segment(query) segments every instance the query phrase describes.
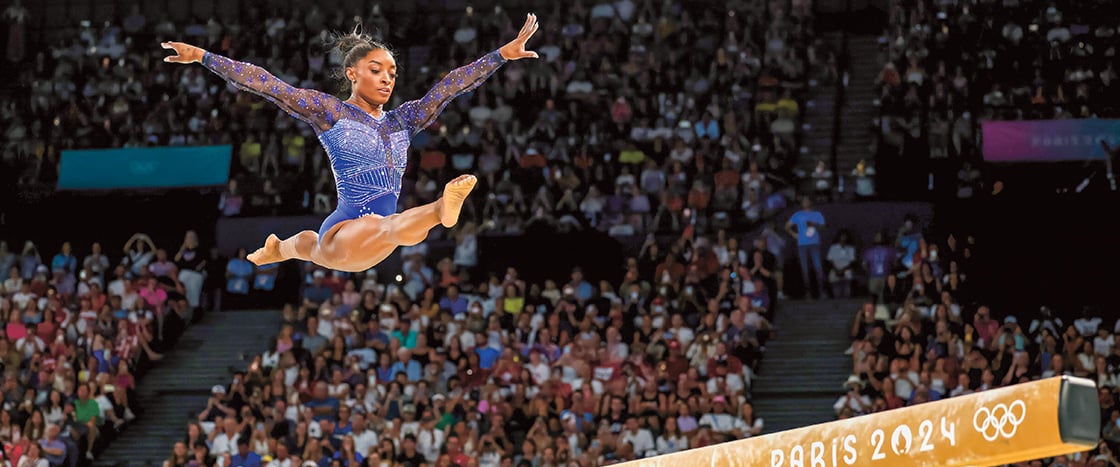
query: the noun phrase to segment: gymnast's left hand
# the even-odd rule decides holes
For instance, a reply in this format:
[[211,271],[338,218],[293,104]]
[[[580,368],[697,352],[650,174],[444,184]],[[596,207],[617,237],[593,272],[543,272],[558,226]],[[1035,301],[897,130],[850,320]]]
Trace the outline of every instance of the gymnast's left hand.
[[525,23],[519,33],[517,38],[500,48],[499,51],[502,57],[507,60],[518,60],[524,58],[537,58],[540,56],[535,52],[526,50],[525,46],[527,42],[537,30],[539,26],[535,14],[527,14]]

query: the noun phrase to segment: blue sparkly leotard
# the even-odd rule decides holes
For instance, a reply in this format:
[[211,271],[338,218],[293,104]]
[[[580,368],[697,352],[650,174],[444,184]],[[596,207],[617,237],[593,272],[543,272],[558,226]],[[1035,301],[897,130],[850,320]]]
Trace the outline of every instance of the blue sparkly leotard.
[[402,178],[407,165],[408,148],[412,137],[431,124],[451,100],[476,88],[506,61],[496,50],[470,64],[451,71],[421,99],[407,102],[392,110],[383,112],[380,118],[375,118],[355,105],[320,91],[296,88],[277,78],[260,67],[207,52],[201,61],[204,66],[239,88],[262,96],[313,127],[330,160],[336,183],[338,201],[336,210],[325,219],[319,230],[320,239],[339,222],[371,214],[386,216],[396,213]]

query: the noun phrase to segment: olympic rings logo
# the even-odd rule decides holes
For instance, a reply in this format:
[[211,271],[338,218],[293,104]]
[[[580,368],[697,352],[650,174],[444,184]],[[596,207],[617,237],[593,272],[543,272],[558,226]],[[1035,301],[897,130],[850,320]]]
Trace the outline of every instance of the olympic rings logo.
[[1019,425],[1024,421],[1027,409],[1025,403],[1021,400],[1017,400],[1008,405],[999,403],[989,410],[987,407],[982,407],[975,413],[973,423],[974,427],[987,441],[991,442],[1001,437],[1008,439],[1012,438],[1015,434]]

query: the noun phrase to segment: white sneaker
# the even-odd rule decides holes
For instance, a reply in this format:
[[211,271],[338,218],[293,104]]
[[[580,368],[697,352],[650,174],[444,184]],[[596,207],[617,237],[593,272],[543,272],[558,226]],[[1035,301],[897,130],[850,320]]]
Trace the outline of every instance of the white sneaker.
[[130,421],[128,422],[134,421],[136,417],[134,413],[132,412],[130,408],[126,408],[124,415],[125,422],[126,421]]
[[849,348],[845,351],[845,355],[853,355],[854,353],[854,346],[849,346]]
[[86,458],[91,461],[95,460],[95,459],[92,453],[87,451],[86,454]]

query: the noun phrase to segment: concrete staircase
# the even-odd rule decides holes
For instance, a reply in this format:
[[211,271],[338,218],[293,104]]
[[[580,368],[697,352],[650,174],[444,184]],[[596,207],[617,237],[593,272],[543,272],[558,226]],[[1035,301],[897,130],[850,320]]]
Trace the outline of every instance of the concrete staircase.
[[874,161],[874,155],[869,151],[872,138],[872,121],[877,115],[879,109],[873,104],[877,96],[872,86],[882,66],[878,62],[879,48],[876,37],[871,35],[850,35],[848,40],[849,56],[848,82],[846,88],[842,112],[841,127],[837,150],[837,169],[845,178],[845,194],[840,198],[847,198],[852,189],[850,177],[852,171],[860,160]]
[[775,338],[768,343],[766,355],[759,372],[752,382],[752,395],[755,411],[765,422],[764,433],[772,433],[835,420],[832,405],[843,392],[842,385],[851,371],[851,358],[843,353],[849,347],[848,334],[849,321],[860,304],[860,300],[828,300],[824,301],[785,301],[773,324],[778,330]]
[[230,385],[232,367],[242,371],[254,355],[265,350],[269,337],[274,337],[279,329],[281,317],[278,311],[232,311],[219,313],[209,313],[185,332],[171,352],[144,376],[137,389],[140,404],[145,410],[99,457],[93,464],[98,467],[135,467],[160,466],[171,452],[174,442],[185,437],[188,418],[204,409],[211,387],[217,384]]
[[[802,153],[799,158],[797,165],[797,169],[809,174],[815,167],[818,160],[823,160],[828,164],[833,144],[833,131],[834,115],[837,96],[835,83],[823,83],[812,81],[808,89],[806,97],[806,107],[803,125],[804,132]],[[838,32],[829,32],[822,39],[836,49],[840,48],[839,44],[841,37]]]

